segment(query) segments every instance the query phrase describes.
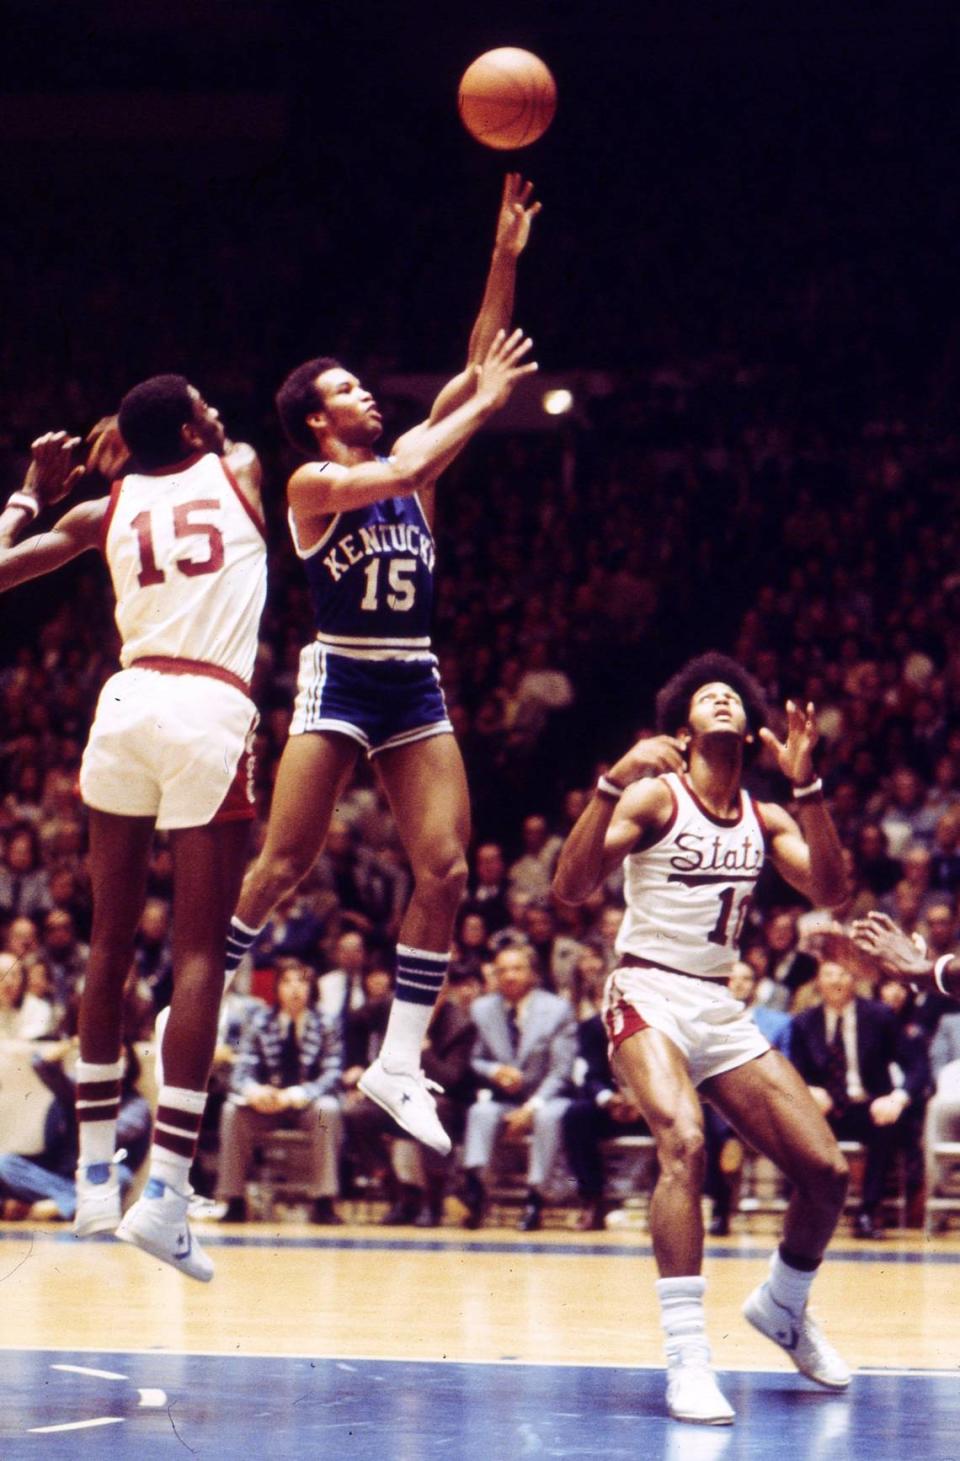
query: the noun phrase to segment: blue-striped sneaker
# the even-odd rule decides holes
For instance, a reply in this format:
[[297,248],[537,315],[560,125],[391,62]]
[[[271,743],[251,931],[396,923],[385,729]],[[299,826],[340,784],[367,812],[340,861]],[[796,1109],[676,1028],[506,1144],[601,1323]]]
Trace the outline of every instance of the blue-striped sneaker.
[[201,1282],[210,1282],[214,1273],[213,1263],[194,1238],[186,1218],[192,1191],[182,1194],[157,1178],[149,1178],[141,1198],[128,1210],[115,1235],[123,1241],[132,1244],[188,1276]]
[[121,1192],[115,1163],[104,1162],[78,1167],[76,1175],[77,1203],[73,1226],[75,1235],[79,1238],[85,1238],[99,1233],[114,1233],[121,1220]]

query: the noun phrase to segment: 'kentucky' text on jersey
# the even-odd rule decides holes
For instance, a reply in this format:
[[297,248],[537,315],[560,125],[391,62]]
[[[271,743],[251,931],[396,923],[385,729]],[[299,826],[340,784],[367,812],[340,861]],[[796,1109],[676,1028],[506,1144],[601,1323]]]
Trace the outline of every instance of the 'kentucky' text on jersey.
[[292,512],[288,518],[295,549],[304,564],[314,612],[317,641],[337,653],[362,658],[429,659],[435,556],[434,541],[417,495],[382,499],[374,504],[336,514],[319,542],[306,551],[300,547]]

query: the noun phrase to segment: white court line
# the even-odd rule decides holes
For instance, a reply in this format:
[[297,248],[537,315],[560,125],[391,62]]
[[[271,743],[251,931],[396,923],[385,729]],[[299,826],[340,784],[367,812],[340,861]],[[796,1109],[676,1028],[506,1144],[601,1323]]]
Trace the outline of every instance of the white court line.
[[32,1428],[27,1432],[35,1434],[50,1434],[99,1427],[123,1422],[124,1417],[108,1416],[71,1423]]
[[122,1381],[129,1379],[127,1375],[100,1369],[90,1368],[68,1364],[52,1364],[49,1368],[100,1378]]

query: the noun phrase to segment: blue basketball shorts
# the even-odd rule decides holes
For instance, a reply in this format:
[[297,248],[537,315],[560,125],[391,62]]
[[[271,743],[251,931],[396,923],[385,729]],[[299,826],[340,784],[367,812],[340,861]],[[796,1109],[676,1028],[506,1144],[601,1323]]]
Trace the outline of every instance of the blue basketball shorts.
[[439,734],[452,733],[435,656],[412,660],[354,658],[333,651],[316,641],[305,646],[300,657],[297,692],[290,729],[291,736],[324,730],[346,735],[360,743],[369,756]]

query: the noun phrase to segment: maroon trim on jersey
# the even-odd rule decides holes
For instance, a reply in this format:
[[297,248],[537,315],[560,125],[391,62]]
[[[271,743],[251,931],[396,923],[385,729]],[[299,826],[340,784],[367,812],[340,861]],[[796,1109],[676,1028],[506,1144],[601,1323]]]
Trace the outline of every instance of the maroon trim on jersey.
[[608,1041],[608,1049],[612,1054],[628,1039],[650,1026],[636,1008],[621,997],[604,1011],[603,1017]]
[[224,460],[220,457],[220,463],[226,477],[233,489],[241,505],[262,536],[266,541],[266,526],[264,521],[259,515],[242,490],[234,474]]
[[100,540],[99,544],[101,553],[106,557],[106,546],[109,529],[118,504],[120,494],[125,478],[115,480],[111,487],[109,501],[100,526]]
[[666,838],[676,823],[679,815],[679,804],[673,787],[667,779],[663,777],[663,782],[670,795],[672,803],[672,811],[665,825],[660,829],[651,828],[644,832],[636,845],[632,850],[632,854],[643,853],[656,846]]
[[769,851],[772,843],[772,839],[770,830],[763,816],[760,804],[748,793],[746,795],[749,803],[752,807],[754,815],[762,833],[765,851]]
[[685,777],[680,775],[679,781],[697,808],[706,819],[715,825],[729,828],[736,827],[742,821],[744,813],[744,795],[741,789],[738,793],[740,809],[736,816],[732,818],[723,818],[714,814],[707,809]]
[[131,669],[137,667],[177,675],[199,675],[229,684],[249,696],[250,692],[249,684],[233,673],[223,667],[204,661],[198,661],[183,657],[153,656],[143,656],[134,660],[126,667]]
[[212,454],[208,448],[201,448],[181,460],[166,466],[150,469],[135,467],[135,474],[150,477],[160,477],[176,475],[185,471],[198,463],[203,457]]

